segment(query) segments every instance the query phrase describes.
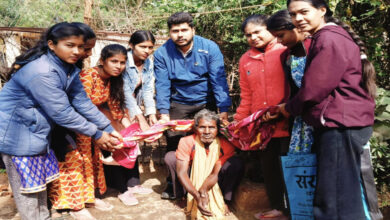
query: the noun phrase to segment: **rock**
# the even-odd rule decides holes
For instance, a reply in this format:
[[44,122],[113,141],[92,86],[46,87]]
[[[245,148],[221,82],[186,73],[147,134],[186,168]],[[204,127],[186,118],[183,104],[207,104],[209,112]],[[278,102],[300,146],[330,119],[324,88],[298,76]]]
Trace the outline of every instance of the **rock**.
[[7,173],[3,172],[5,173],[0,173],[0,185],[8,185],[8,178]]
[[12,194],[12,192],[8,181],[8,177],[6,173],[0,173],[0,197],[2,197],[7,196]]
[[266,191],[264,184],[260,183],[255,183],[248,180],[243,180],[240,184],[235,193],[234,198],[233,205],[235,209],[240,212],[254,212],[263,211],[271,209]]

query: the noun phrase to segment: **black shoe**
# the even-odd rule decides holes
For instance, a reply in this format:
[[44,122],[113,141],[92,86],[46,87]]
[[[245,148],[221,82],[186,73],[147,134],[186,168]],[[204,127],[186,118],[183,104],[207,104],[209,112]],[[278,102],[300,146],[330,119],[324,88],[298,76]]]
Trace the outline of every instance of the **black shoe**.
[[173,193],[166,192],[162,192],[161,195],[161,199],[171,200],[175,200],[176,198]]

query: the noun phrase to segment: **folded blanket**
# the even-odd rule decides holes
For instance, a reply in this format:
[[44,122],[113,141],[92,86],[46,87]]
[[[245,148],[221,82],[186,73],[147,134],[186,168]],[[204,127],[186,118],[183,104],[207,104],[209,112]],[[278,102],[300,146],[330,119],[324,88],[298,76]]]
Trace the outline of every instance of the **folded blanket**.
[[262,116],[268,112],[275,114],[279,108],[276,106],[272,106],[264,109],[261,109],[258,111],[238,122],[229,124],[229,125],[220,129],[220,133],[224,135],[234,146],[244,151],[255,150],[261,150],[265,149],[273,134],[274,134],[275,126],[277,120],[272,120],[268,122],[263,122]]

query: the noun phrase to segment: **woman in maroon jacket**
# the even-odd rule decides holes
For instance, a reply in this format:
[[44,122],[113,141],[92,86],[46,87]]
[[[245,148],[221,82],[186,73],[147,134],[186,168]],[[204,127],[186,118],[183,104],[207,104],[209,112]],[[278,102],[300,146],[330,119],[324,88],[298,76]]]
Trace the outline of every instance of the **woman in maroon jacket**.
[[322,0],[288,0],[287,5],[294,24],[299,29],[310,33],[313,38],[307,58],[305,72],[301,87],[295,96],[290,99],[287,103],[280,106],[281,112],[286,116],[291,115],[296,116],[301,115],[306,123],[313,126],[317,135],[315,140],[318,159],[317,184],[314,206],[314,214],[316,219],[366,219],[362,201],[360,178],[361,155],[364,146],[371,136],[374,119],[375,72],[371,63],[367,60],[366,51],[364,44],[351,28],[333,17],[328,5]]

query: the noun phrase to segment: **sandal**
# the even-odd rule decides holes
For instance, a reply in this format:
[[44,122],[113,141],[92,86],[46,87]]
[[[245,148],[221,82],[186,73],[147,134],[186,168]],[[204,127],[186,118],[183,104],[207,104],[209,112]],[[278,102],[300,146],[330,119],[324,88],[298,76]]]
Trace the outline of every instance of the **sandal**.
[[127,191],[125,193],[118,195],[118,197],[125,205],[130,206],[137,205],[139,203],[137,199],[135,198],[131,192]]
[[77,210],[73,210],[69,212],[73,219],[78,220],[96,220],[96,218],[94,218],[86,208],[83,208],[83,209],[76,211]]
[[279,210],[274,209],[269,211],[256,213],[254,216],[255,218],[260,220],[265,219],[269,219],[283,217],[284,215],[282,214],[284,213]]
[[146,195],[152,193],[153,191],[152,189],[143,187],[140,185],[139,185],[132,187],[128,187],[128,191],[131,193],[136,194]]
[[168,192],[162,192],[161,195],[161,199],[171,200],[175,200],[176,198],[173,194],[172,192],[172,194]]
[[52,209],[50,210],[51,218],[53,220],[66,220],[69,216],[69,212],[68,212],[64,210],[60,210]]
[[103,200],[96,198],[95,199],[95,203],[88,203],[87,202],[86,207],[91,208],[95,208],[101,211],[108,211],[112,210],[114,206],[109,203],[103,201]]

